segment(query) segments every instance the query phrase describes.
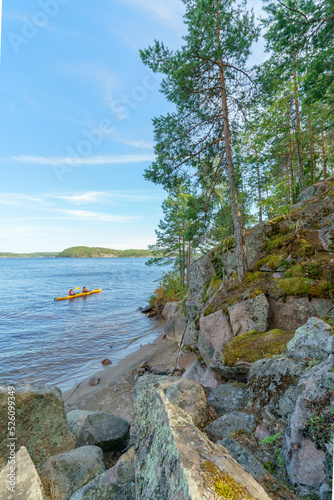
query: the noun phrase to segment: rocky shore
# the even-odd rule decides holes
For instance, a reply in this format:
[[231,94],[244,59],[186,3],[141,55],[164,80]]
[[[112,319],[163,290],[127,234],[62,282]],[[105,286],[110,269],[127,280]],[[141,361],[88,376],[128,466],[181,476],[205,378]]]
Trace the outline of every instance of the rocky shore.
[[[97,374],[101,381],[92,387],[87,379],[73,390],[63,394],[55,387],[21,385],[16,387],[16,490],[13,494],[8,487],[11,470],[8,462],[7,425],[2,425],[0,431],[0,499],[109,499],[192,500],[310,499],[330,500],[332,495],[334,415],[334,177],[301,192],[301,200],[288,215],[266,222],[248,230],[246,243],[249,271],[243,283],[237,282],[234,239],[224,242],[191,265],[189,297],[185,304],[167,303],[161,315],[166,320],[165,335],[122,361],[117,367],[109,367]],[[7,422],[8,388],[0,386],[0,422]]]

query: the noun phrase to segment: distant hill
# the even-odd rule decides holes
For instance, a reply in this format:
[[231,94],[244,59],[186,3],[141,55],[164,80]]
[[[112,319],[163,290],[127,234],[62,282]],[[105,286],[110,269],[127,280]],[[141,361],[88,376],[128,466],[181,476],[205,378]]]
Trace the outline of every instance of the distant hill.
[[52,258],[56,256],[58,252],[45,252],[25,253],[16,253],[4,252],[0,252],[0,258]]
[[117,250],[99,247],[93,247],[80,246],[76,247],[72,247],[64,250],[56,255],[57,258],[106,258],[129,257],[151,257],[152,253],[148,250],[139,250],[135,249],[123,250]]

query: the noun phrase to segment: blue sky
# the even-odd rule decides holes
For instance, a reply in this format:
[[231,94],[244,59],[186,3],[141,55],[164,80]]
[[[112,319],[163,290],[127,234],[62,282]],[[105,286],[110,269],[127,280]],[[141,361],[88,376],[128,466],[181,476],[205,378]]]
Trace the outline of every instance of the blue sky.
[[[76,245],[103,246],[116,249],[144,248],[155,241],[155,229],[161,217],[161,204],[165,195],[162,189],[144,180],[143,172],[153,159],[153,133],[151,119],[168,111],[168,105],[159,91],[159,77],[151,73],[140,61],[139,50],[153,43],[154,39],[163,40],[171,49],[179,46],[184,29],[182,23],[183,3],[179,0],[31,0],[3,0],[2,49],[0,72],[0,161],[1,177],[0,200],[0,251],[26,252],[43,251],[57,251]],[[256,47],[253,59],[258,62],[263,58],[262,43]],[[255,1],[248,2],[259,14],[261,2]]]

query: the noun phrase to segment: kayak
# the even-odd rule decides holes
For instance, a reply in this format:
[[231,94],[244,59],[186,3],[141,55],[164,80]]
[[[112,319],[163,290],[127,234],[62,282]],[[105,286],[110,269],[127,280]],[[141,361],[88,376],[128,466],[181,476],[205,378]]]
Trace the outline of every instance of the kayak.
[[82,297],[84,296],[102,292],[102,289],[98,289],[87,292],[81,293],[79,293],[74,295],[62,297],[56,298],[53,300],[58,301],[62,300],[73,299],[78,297]]

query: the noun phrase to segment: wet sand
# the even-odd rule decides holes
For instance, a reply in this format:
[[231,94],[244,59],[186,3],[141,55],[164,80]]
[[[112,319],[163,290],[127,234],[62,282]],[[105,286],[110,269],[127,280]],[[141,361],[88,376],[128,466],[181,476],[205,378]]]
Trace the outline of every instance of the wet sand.
[[137,351],[129,355],[121,361],[116,367],[111,366],[93,375],[100,378],[99,384],[93,387],[89,385],[90,376],[82,382],[74,389],[63,392],[66,412],[76,409],[80,409],[94,411],[108,411],[124,418],[132,424],[134,419],[134,411],[132,399],[132,393],[135,383],[136,372],[142,363],[147,361],[150,368],[161,367],[162,370],[166,370],[176,367],[176,360],[179,348],[179,344],[172,340],[159,336],[154,342],[143,346]]

